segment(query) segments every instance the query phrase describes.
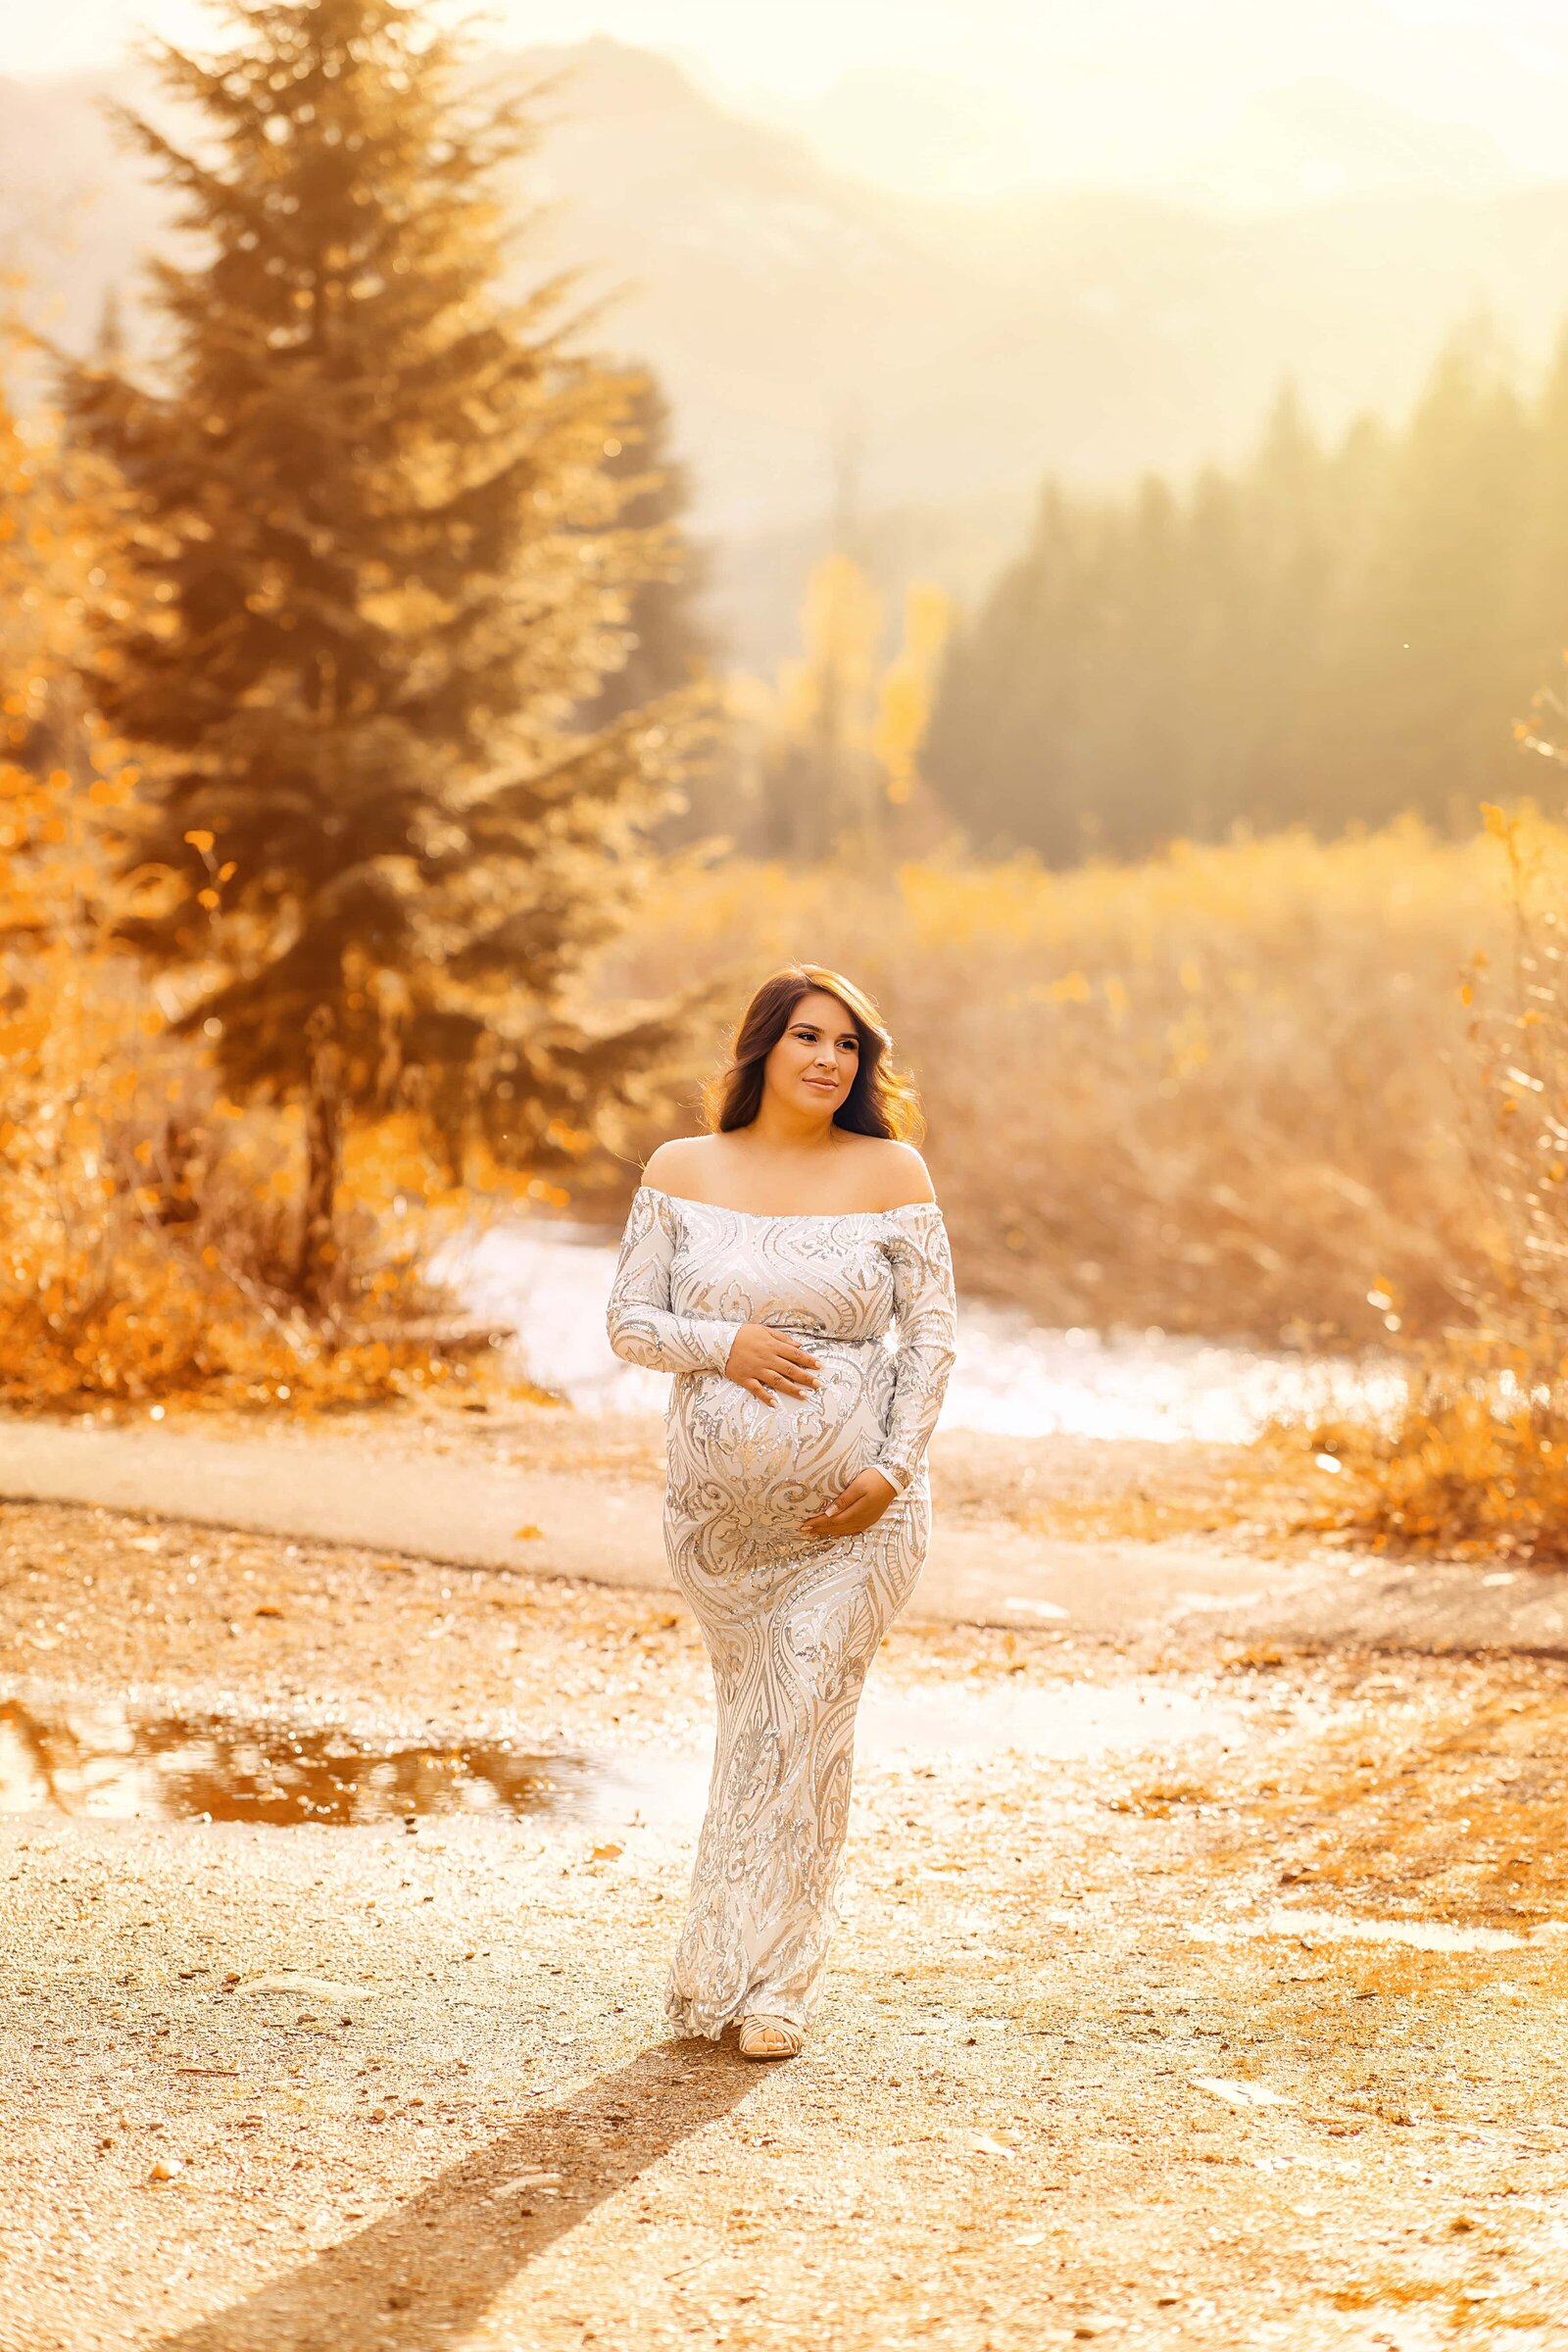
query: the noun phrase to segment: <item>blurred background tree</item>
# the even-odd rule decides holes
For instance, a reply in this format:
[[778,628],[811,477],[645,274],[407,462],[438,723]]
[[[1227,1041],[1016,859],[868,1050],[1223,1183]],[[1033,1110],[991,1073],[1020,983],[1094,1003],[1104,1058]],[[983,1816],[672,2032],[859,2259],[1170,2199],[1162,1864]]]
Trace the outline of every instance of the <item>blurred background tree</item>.
[[734,691],[738,768],[752,771],[735,792],[730,832],[741,847],[810,863],[842,852],[861,860],[923,846],[935,829],[919,769],[936,679],[951,623],[951,602],[937,586],[917,579],[905,593],[902,637],[890,655],[884,648],[885,618],[882,601],[861,565],[841,548],[824,557],[809,576],[802,616],[803,655],[783,664],[770,685],[748,681]]
[[846,552],[834,551],[815,567],[808,582],[803,612],[804,656],[781,668],[764,769],[764,792],[773,846],[799,860],[822,858],[847,839],[859,846],[876,837],[880,810],[871,737],[875,704],[876,659],[882,624],[881,603],[859,565]]
[[883,797],[893,811],[909,811],[922,791],[920,760],[929,724],[935,681],[952,625],[952,604],[945,592],[933,583],[916,580],[905,592],[903,643],[880,678],[871,743],[883,779]]
[[1455,834],[1473,828],[1478,801],[1515,791],[1512,721],[1568,637],[1563,487],[1568,478],[1568,351],[1534,393],[1522,392],[1495,335],[1482,322],[1453,337],[1402,430],[1362,418],[1331,448],[1322,445],[1289,388],[1278,399],[1252,459],[1231,469],[1205,468],[1185,488],[1152,478],[1120,498],[1048,486],[1023,552],[956,635],[937,696],[925,764],[932,786],[978,850],[1031,849],[1059,861],[1099,851],[1135,857],[1169,841],[1305,821],[1323,834],[1414,808]]
[[619,525],[645,535],[644,567],[631,592],[619,664],[605,673],[583,723],[600,726],[661,697],[689,687],[709,670],[715,651],[700,611],[706,570],[701,555],[683,534],[682,523],[690,503],[689,469],[670,453],[671,416],[663,390],[650,370],[633,372],[629,412],[605,449],[606,468],[622,493]]
[[205,114],[212,140],[180,149],[145,118],[124,122],[177,195],[200,258],[157,265],[154,296],[168,347],[155,379],[126,372],[110,350],[67,377],[74,429],[130,487],[123,554],[140,595],[103,605],[90,687],[114,728],[146,756],[145,811],[121,850],[136,905],[122,929],[159,967],[184,969],[177,1030],[212,1039],[222,1083],[242,1100],[303,1100],[307,1162],[293,1280],[304,1302],[320,1301],[334,1253],[333,1211],[348,1119],[413,1103],[456,1175],[475,1148],[511,1168],[571,1163],[637,1092],[673,1034],[667,1007],[584,1011],[572,996],[576,974],[630,901],[638,837],[671,793],[697,719],[692,697],[601,705],[606,678],[625,660],[638,594],[674,569],[671,525],[628,519],[626,502],[656,494],[624,454],[657,416],[644,383],[573,353],[559,280],[511,305],[496,291],[506,244],[495,177],[532,139],[530,98],[476,99],[465,40],[390,0],[235,0],[225,54],[156,51],[167,92]]

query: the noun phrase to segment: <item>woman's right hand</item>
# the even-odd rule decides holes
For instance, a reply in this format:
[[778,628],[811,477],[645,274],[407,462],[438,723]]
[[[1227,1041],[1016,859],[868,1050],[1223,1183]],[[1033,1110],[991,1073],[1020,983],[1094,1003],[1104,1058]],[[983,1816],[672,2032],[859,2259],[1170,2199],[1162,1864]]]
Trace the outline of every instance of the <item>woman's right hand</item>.
[[739,1328],[725,1363],[725,1376],[770,1406],[777,1402],[775,1392],[801,1397],[816,1385],[817,1360],[790,1336],[764,1325],[749,1322]]

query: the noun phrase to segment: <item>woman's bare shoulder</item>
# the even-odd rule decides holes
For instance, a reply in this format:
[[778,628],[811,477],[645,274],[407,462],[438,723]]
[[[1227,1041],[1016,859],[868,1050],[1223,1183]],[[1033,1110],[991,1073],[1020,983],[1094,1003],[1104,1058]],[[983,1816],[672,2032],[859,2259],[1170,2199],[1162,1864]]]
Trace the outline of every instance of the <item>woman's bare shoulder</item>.
[[651,1188],[679,1196],[702,1198],[705,1171],[711,1165],[717,1139],[710,1136],[696,1136],[669,1140],[658,1147],[643,1169],[643,1183]]
[[922,1155],[914,1147],[892,1139],[866,1137],[855,1139],[863,1156],[867,1185],[876,1194],[874,1207],[884,1210],[935,1200],[934,1187]]

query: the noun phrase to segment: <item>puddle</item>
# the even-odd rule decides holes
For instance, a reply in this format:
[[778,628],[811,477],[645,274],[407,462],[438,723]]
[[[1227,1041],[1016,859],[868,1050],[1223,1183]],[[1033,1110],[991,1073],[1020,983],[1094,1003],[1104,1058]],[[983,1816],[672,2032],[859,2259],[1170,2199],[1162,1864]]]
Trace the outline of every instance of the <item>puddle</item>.
[[[601,1823],[691,1825],[700,1817],[707,1793],[709,1759],[658,1751],[533,1751],[520,1741],[385,1741],[336,1726],[209,1712],[140,1710],[121,1702],[66,1697],[51,1703],[0,1700],[0,1814],[54,1814],[79,1818],[336,1826],[461,1816],[565,1815]],[[857,1748],[861,1759],[972,1761],[1007,1753],[1057,1762],[1241,1738],[1242,1716],[1205,1698],[1157,1686],[989,1685],[866,1692],[858,1715]]]
[[205,1820],[278,1826],[350,1826],[403,1819],[553,1813],[620,1820],[690,1809],[693,1774],[700,1793],[702,1775],[676,1758],[601,1758],[579,1752],[532,1753],[515,1743],[377,1743],[337,1728],[197,1713],[153,1714],[100,1702],[69,1702],[47,1710],[0,1701],[0,1814],[49,1813],[102,1820]]
[[1219,1944],[1270,1936],[1291,1936],[1397,1945],[1439,1953],[1477,1953],[1521,1948],[1568,1935],[1568,1924],[1548,1923],[1521,1932],[1428,1921],[1376,1921],[1323,1911],[1278,1907],[1260,1920],[1189,1928],[1191,1939]]

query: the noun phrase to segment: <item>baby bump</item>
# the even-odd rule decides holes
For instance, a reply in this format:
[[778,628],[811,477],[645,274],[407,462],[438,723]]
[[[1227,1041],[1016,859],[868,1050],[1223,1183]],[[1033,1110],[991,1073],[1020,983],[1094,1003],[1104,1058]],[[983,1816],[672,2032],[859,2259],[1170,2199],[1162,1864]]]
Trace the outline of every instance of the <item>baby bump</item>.
[[882,1343],[837,1342],[800,1335],[818,1365],[815,1387],[799,1398],[780,1394],[768,1404],[720,1374],[704,1374],[677,1379],[671,1398],[668,1437],[671,1485],[684,1490],[690,1502],[707,1491],[710,1508],[739,1509],[747,1518],[790,1524],[834,1497],[848,1481],[874,1459],[884,1443],[886,1414],[894,1387],[893,1359]]

